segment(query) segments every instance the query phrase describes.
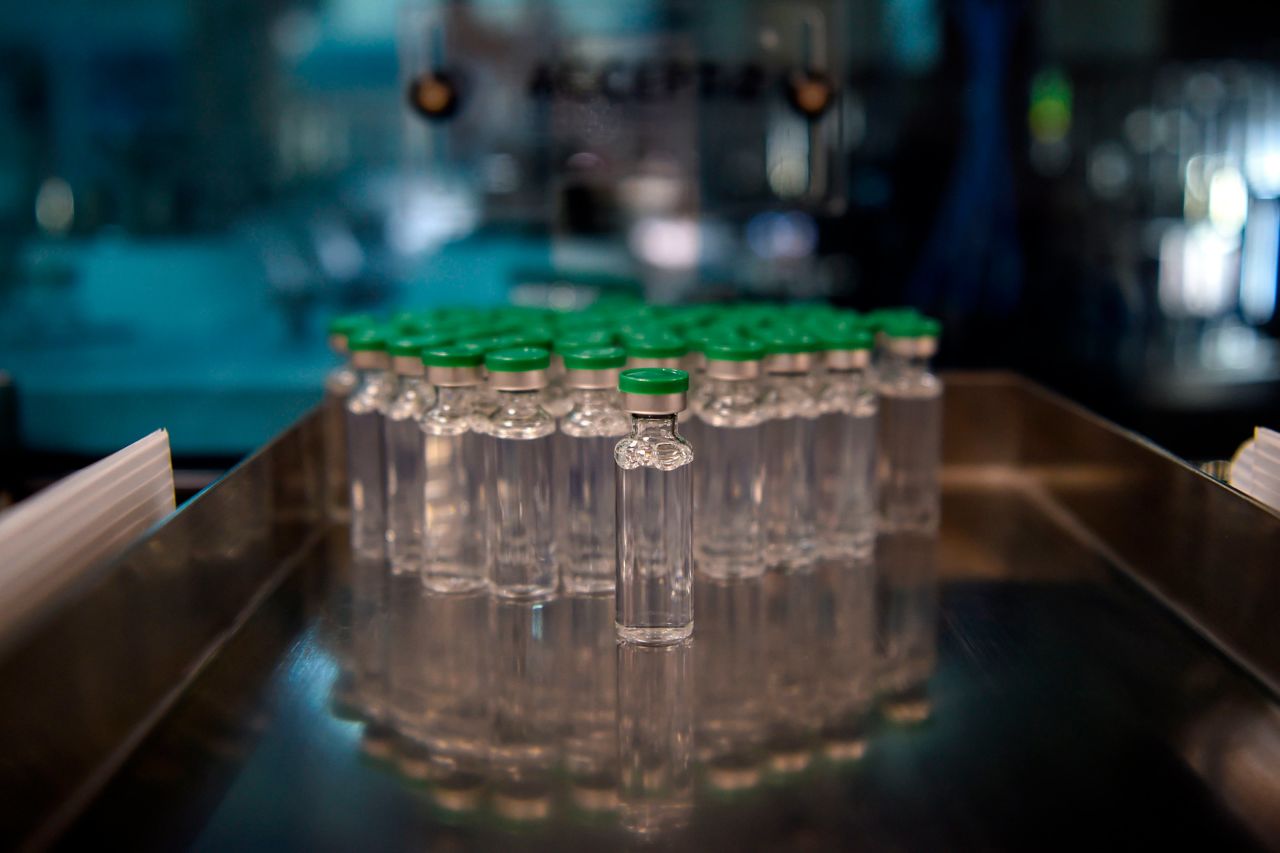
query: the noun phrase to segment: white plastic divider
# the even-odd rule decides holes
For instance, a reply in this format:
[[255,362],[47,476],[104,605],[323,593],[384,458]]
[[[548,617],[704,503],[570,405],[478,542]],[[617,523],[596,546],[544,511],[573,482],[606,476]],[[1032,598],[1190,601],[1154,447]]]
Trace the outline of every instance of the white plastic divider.
[[1233,458],[1230,473],[1231,485],[1275,510],[1280,511],[1280,432],[1258,426],[1253,437],[1244,443]]
[[131,445],[63,479],[0,514],[0,643],[8,641],[58,597],[59,593],[94,566],[111,557],[175,509],[172,462],[167,431],[158,430]]

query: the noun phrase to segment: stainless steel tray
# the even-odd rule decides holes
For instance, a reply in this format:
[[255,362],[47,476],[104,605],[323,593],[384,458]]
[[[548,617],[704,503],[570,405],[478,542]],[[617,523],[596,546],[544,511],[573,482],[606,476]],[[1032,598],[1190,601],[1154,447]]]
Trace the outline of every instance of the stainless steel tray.
[[[493,603],[424,601],[415,584],[396,583],[377,606],[375,575],[348,560],[344,533],[320,518],[320,418],[309,416],[227,475],[120,558],[65,594],[56,611],[0,652],[2,734],[0,841],[13,845],[235,848],[610,847],[637,842],[680,848],[1026,848],[1108,843],[1255,847],[1280,845],[1280,619],[1280,518],[1195,469],[1015,376],[980,374],[947,377],[943,526],[937,542],[884,541],[875,567],[825,566],[808,577],[770,576],[755,589],[699,589],[693,646],[667,658],[625,658],[612,647],[606,606],[562,599],[537,610],[501,611]],[[484,746],[456,755],[410,725],[391,725],[376,705],[405,703],[367,688],[385,675],[367,663],[389,655],[436,698],[485,694]],[[865,620],[882,647],[910,635],[925,683],[909,678],[872,701],[865,684],[882,677],[865,653]],[[635,829],[635,796],[651,808],[652,828]],[[737,735],[751,757],[714,751]]]

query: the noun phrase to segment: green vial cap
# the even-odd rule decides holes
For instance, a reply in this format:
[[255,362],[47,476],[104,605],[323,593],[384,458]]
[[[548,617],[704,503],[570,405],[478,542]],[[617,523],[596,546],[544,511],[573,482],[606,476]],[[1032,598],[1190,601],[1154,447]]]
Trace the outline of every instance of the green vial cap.
[[889,338],[936,338],[940,335],[941,325],[936,319],[917,315],[913,316],[907,316],[903,315],[890,318],[882,325],[881,329]]
[[392,339],[387,346],[388,352],[393,356],[407,356],[418,357],[424,349],[444,345],[451,342],[449,336],[444,334],[434,334]]
[[764,336],[762,343],[767,354],[793,354],[817,352],[821,350],[821,345],[816,337],[804,332],[789,330]]
[[348,346],[351,351],[385,351],[387,347],[387,339],[383,330],[376,328],[365,328],[349,336],[348,341]]
[[823,349],[828,350],[864,350],[871,349],[874,344],[874,334],[870,329],[858,326],[840,326],[832,325],[823,330],[820,334],[820,338]]
[[377,321],[372,315],[365,313],[343,315],[332,318],[329,322],[327,328],[328,334],[332,336],[347,336],[353,333],[375,325]]
[[485,355],[483,349],[472,344],[459,344],[450,346],[441,346],[422,350],[421,357],[425,366],[432,367],[479,367],[484,361]]
[[619,377],[618,390],[625,394],[652,395],[666,395],[687,393],[689,384],[689,377],[686,371],[668,368],[634,368],[622,371]]
[[557,337],[554,343],[554,351],[562,355],[577,349],[607,347],[614,343],[614,337],[612,333],[603,329],[585,330],[564,333]]
[[905,320],[909,320],[920,316],[915,309],[908,307],[898,307],[896,308],[883,308],[872,311],[865,315],[863,319],[867,325],[875,331],[884,331],[887,325],[895,324]]
[[628,357],[639,358],[680,358],[687,354],[689,347],[682,338],[669,334],[654,334],[628,337],[626,341],[626,349]]
[[719,336],[706,342],[703,351],[707,359],[719,361],[756,361],[762,359],[766,354],[766,349],[760,342],[738,337]]
[[554,336],[550,329],[541,327],[526,329],[517,329],[506,336],[512,342],[512,346],[551,349],[554,340]]
[[575,370],[599,370],[620,368],[624,366],[626,361],[626,351],[620,347],[612,346],[575,349],[563,353],[564,365],[566,369]]
[[509,373],[542,370],[548,368],[550,355],[546,349],[531,347],[517,347],[491,351],[486,354],[484,361],[485,366],[490,373],[501,372]]

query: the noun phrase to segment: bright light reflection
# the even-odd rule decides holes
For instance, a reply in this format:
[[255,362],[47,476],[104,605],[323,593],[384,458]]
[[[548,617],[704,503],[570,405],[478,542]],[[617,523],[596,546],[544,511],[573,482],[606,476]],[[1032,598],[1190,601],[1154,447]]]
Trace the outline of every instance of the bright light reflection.
[[629,244],[633,252],[645,262],[662,269],[688,269],[696,266],[700,256],[702,242],[697,219],[668,219],[650,218],[638,221],[631,231]]
[[1229,238],[1238,236],[1245,224],[1248,213],[1248,190],[1243,177],[1238,169],[1232,166],[1223,166],[1213,172],[1209,185],[1208,217],[1219,234]]
[[1269,322],[1274,315],[1276,306],[1278,269],[1280,256],[1280,201],[1272,200],[1256,200],[1252,203],[1245,228],[1240,289],[1240,303],[1245,320],[1251,324],[1260,325]]

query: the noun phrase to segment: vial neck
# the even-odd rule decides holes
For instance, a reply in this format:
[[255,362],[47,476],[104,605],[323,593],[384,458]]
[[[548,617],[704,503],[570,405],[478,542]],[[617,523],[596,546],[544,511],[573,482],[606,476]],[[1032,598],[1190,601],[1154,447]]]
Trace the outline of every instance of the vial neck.
[[529,416],[537,413],[540,407],[541,397],[541,390],[514,391],[500,390],[496,392],[500,410],[511,416]]
[[371,367],[362,367],[355,370],[358,385],[366,385],[375,383],[384,384],[390,384],[392,381],[392,376],[387,369],[380,367],[375,368]]
[[616,392],[611,389],[593,389],[573,388],[571,392],[571,399],[574,407],[581,409],[590,409],[611,408],[616,405]]
[[903,376],[910,376],[927,374],[930,370],[930,362],[928,357],[917,355],[909,355],[890,351],[885,353],[881,370]]
[[677,417],[675,414],[654,416],[650,415],[638,415],[632,414],[631,437],[640,438],[674,437]]
[[444,409],[462,409],[467,407],[472,399],[476,386],[451,387],[436,386],[436,407]]
[[398,394],[403,394],[410,391],[418,390],[422,390],[428,387],[424,376],[407,374],[396,374],[396,386]]

